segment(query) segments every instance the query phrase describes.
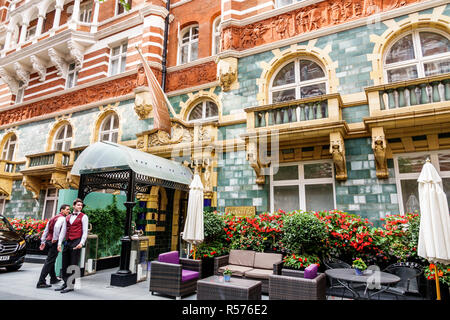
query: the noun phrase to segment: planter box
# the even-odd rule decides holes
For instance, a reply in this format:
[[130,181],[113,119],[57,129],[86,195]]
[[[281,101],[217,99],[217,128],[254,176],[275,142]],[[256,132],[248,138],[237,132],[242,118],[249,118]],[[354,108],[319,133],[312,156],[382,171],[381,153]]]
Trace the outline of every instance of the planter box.
[[[426,298],[429,300],[436,300],[437,297],[436,292],[436,284],[435,280],[426,280]],[[449,301],[450,299],[449,286],[446,284],[440,283],[440,288],[441,300],[444,301]]]

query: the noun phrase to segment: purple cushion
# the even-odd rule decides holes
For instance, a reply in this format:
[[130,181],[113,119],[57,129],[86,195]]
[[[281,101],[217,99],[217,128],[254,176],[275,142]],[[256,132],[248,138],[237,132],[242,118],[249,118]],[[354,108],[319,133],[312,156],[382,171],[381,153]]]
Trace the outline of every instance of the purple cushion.
[[316,278],[317,274],[318,267],[317,264],[312,264],[306,268],[305,269],[304,274],[304,278],[307,279],[312,279]]
[[198,279],[199,275],[199,273],[195,271],[188,270],[182,269],[182,280],[180,281],[185,282],[191,280]]
[[177,251],[170,251],[172,252],[162,253],[164,254],[159,254],[158,259],[159,262],[162,262],[175,264],[179,264],[179,252]]

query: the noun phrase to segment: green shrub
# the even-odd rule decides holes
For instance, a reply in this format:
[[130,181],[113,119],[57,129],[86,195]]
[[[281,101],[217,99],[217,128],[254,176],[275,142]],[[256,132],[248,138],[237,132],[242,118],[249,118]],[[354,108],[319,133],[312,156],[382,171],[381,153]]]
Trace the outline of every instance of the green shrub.
[[282,229],[283,233],[282,241],[287,249],[292,253],[309,254],[319,255],[322,253],[327,237],[327,233],[325,224],[312,214],[305,212],[294,212],[294,214],[288,215],[285,217]]
[[223,239],[224,241],[225,235],[225,230],[224,232],[225,224],[223,218],[219,215],[213,212],[204,212],[204,236],[205,242],[211,241],[214,239]]

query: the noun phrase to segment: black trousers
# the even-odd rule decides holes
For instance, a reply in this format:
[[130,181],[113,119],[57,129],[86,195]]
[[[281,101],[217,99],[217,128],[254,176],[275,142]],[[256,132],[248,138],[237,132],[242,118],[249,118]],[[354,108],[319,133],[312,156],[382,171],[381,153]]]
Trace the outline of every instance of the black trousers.
[[79,265],[80,256],[81,254],[81,249],[73,249],[80,243],[81,239],[80,237],[79,239],[69,240],[66,241],[62,253],[62,268],[61,272],[62,278],[65,284],[67,285],[67,281],[69,277],[72,273],[70,274],[67,273],[67,268],[72,265],[77,266]]
[[49,241],[44,242],[49,249],[48,254],[40,275],[39,279],[39,283],[46,283],[46,278],[50,273],[50,276],[51,280],[55,280],[57,277],[56,278],[55,268],[55,264],[58,254],[57,248],[58,244],[57,242],[53,243]]

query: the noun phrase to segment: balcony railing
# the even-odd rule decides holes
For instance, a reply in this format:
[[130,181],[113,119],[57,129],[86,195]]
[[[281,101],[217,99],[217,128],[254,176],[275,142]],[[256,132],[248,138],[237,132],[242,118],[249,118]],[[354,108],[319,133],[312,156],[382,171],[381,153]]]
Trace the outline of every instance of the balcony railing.
[[442,75],[429,77],[402,82],[398,82],[386,85],[367,88],[366,91],[369,97],[369,101],[379,100],[379,110],[386,110],[413,106],[450,101],[450,73]]
[[51,152],[39,153],[41,154],[30,155],[26,156],[29,160],[27,168],[33,168],[45,166],[55,166],[62,167],[70,165],[70,153],[62,151],[49,151]]
[[0,173],[13,174],[18,174],[23,167],[24,163],[25,162],[19,162],[4,160],[0,160]]
[[256,107],[246,108],[245,111],[252,116],[248,117],[248,127],[254,126],[254,128],[262,128],[275,125],[279,125],[293,123],[300,123],[313,120],[333,118],[339,118],[339,106],[341,102],[339,94],[330,94],[328,95],[324,95],[296,100],[280,103]]

